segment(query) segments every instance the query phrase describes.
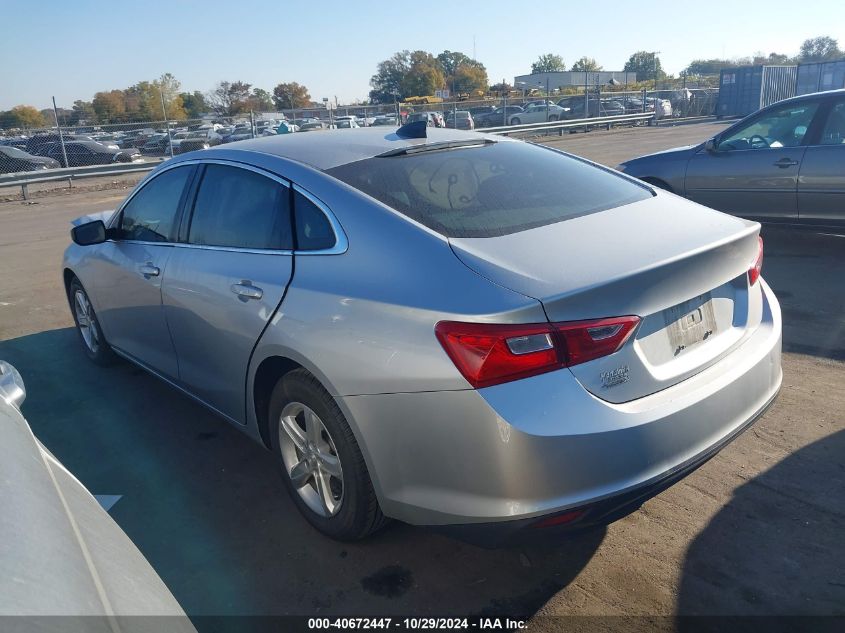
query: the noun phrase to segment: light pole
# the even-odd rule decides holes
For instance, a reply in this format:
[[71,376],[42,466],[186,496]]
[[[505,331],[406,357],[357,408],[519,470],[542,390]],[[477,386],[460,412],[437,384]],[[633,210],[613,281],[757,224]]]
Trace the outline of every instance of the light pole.
[[545,121],[548,122],[549,120],[549,78],[547,74],[546,80],[545,103]]
[[502,126],[507,125],[507,108],[508,90],[505,78],[504,77],[502,82],[503,96],[503,121]]

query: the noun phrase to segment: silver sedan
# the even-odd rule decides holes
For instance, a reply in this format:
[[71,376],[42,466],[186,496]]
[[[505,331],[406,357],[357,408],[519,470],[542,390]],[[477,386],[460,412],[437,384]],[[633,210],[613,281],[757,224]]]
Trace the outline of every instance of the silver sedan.
[[762,251],[758,224],[714,211],[556,150],[509,139],[410,124],[393,132],[378,128],[254,139],[177,157],[154,170],[112,214],[78,221],[61,270],[83,349],[92,361],[106,365],[117,355],[143,367],[237,426],[277,455],[287,488],[304,516],[323,533],[338,539],[364,538],[392,518],[493,542],[534,528],[567,529],[614,520],[701,463],[756,419],[776,395],[781,383],[781,320],[778,302],[760,275]]

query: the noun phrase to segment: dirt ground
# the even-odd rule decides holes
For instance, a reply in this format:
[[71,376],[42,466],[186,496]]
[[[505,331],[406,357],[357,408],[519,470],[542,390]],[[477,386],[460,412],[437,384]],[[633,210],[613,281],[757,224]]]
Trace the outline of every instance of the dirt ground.
[[[781,301],[784,314],[784,383],[776,403],[753,427],[689,477],[646,503],[640,510],[610,526],[554,542],[489,551],[398,523],[362,544],[339,544],[321,537],[302,520],[284,493],[271,455],[206,410],[127,363],[105,370],[87,363],[80,351],[60,281],[59,267],[72,217],[117,206],[126,193],[119,189],[44,196],[30,204],[0,203],[0,357],[12,362],[22,373],[30,393],[23,410],[38,437],[93,493],[123,495],[110,512],[155,567],[188,614],[466,615],[483,613],[535,618],[536,629],[633,630],[650,626],[654,621],[609,618],[578,620],[571,616],[780,615],[845,615],[845,267],[845,236],[764,229],[766,252],[763,273]],[[551,143],[610,165],[640,153],[703,140],[719,129],[715,123],[666,128],[595,132],[552,139]]]

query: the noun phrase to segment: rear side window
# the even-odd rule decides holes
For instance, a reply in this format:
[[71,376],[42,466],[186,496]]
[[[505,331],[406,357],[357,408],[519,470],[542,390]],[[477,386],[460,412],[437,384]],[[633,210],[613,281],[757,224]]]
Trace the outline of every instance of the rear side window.
[[651,195],[648,189],[607,171],[540,146],[519,142],[502,141],[481,146],[426,151],[367,159],[333,168],[328,173],[426,226],[448,237],[461,238],[501,236],[565,220],[646,199]]
[[197,194],[190,226],[188,241],[193,244],[257,249],[292,250],[289,194],[288,188],[274,180],[249,170],[228,166],[212,164],[206,166]]
[[295,191],[294,195],[295,199],[297,244],[297,250],[321,250],[331,248],[335,243],[335,236],[329,221],[321,209],[301,192]]
[[182,195],[192,170],[189,165],[168,170],[157,176],[136,193],[124,208],[121,215],[120,232],[122,239],[144,241],[175,241],[176,217]]

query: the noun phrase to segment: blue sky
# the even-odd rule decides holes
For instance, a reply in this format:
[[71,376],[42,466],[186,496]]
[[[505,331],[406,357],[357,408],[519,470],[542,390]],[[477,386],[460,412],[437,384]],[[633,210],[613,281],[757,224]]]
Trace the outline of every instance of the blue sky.
[[182,89],[208,91],[220,80],[241,80],[269,90],[279,82],[296,81],[307,86],[314,100],[337,96],[341,102],[366,98],[377,63],[401,49],[458,50],[472,56],[474,36],[477,59],[486,65],[491,82],[529,72],[531,62],[546,51],[561,54],[568,65],[583,55],[596,58],[607,70],[619,70],[634,50],[659,50],[665,71],[676,74],[694,58],[734,57],[773,52],[796,53],[804,38],[830,34],[845,48],[845,2],[833,0],[772,0],[765,2],[738,0],[705,0],[692,9],[687,2],[564,2],[559,0],[411,1],[329,1],[182,1],[0,0],[3,46],[0,62],[0,110],[24,103],[46,108],[54,94],[60,106],[70,107],[74,99],[90,100],[96,91],[121,88],[171,72],[182,82]]

